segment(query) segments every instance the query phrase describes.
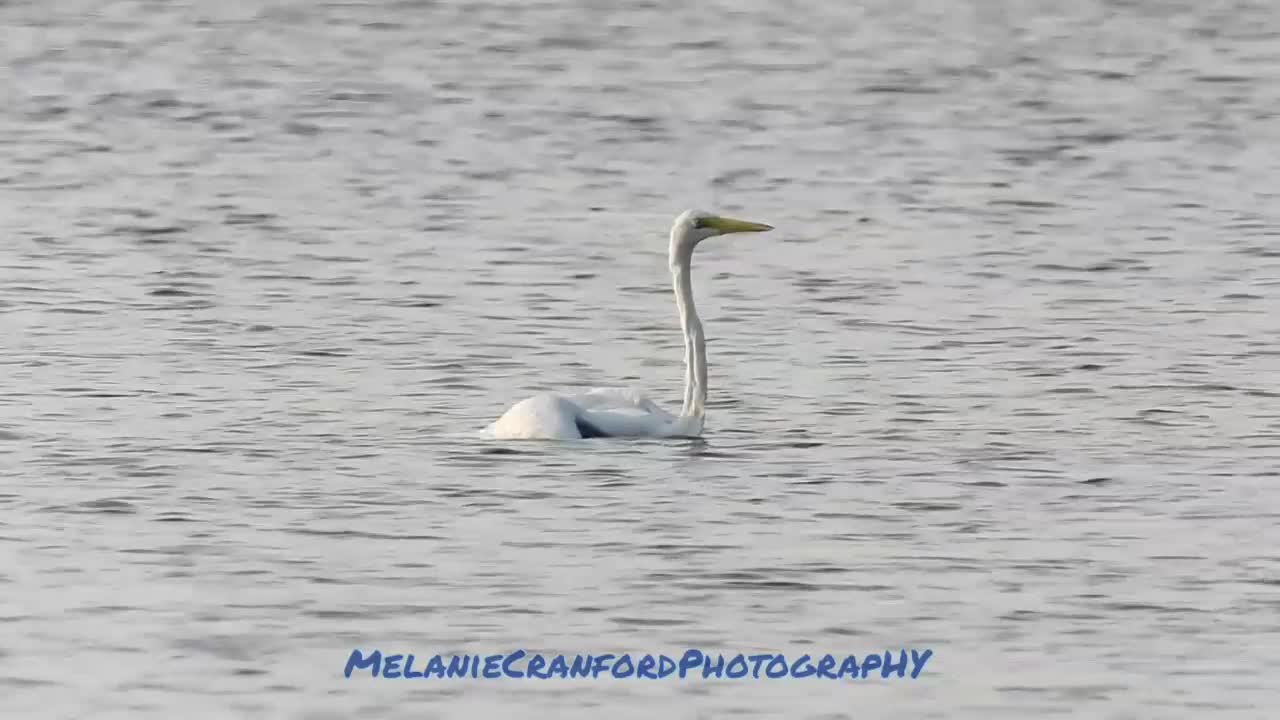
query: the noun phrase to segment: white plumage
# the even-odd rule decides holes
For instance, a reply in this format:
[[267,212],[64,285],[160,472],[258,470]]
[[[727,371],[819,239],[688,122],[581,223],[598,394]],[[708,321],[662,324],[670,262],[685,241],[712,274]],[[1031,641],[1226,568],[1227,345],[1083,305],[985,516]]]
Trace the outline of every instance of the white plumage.
[[601,388],[578,394],[542,393],[516,403],[484,431],[496,439],[574,439],[604,437],[696,437],[702,433],[707,392],[707,370],[703,330],[694,306],[691,276],[692,253],[698,243],[712,236],[742,232],[758,232],[773,229],[767,225],[728,218],[689,210],[675,218],[670,235],[669,259],[677,308],[684,337],[686,369],[684,400],[680,413],[674,416],[636,390]]

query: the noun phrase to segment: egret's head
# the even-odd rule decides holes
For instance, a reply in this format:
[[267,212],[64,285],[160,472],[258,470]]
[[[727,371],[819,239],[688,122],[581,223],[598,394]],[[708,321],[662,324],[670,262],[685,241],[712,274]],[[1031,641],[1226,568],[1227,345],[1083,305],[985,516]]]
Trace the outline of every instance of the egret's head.
[[679,258],[687,258],[697,244],[706,239],[714,236],[734,233],[767,231],[774,228],[765,224],[730,218],[695,210],[686,210],[675,219],[671,232],[670,258],[674,264]]

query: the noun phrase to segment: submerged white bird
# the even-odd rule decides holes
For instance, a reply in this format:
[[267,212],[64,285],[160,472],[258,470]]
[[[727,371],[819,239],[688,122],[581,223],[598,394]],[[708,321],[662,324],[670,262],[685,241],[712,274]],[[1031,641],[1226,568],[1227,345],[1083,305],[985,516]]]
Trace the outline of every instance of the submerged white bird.
[[724,217],[688,209],[676,218],[670,232],[669,259],[676,303],[684,338],[686,372],[683,404],[679,415],[672,415],[636,391],[623,389],[594,389],[578,395],[543,393],[517,403],[486,429],[486,434],[497,439],[572,439],[606,437],[699,437],[703,431],[707,386],[707,369],[703,329],[695,310],[691,277],[691,261],[694,248],[705,239],[724,234],[772,230],[769,225]]

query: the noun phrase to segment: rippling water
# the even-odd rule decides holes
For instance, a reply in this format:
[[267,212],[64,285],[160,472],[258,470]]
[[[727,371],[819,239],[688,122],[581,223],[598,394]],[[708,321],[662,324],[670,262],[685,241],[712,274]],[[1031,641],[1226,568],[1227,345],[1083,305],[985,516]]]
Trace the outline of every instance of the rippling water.
[[[1267,718],[1279,703],[1280,353],[1280,13],[1272,2],[759,1],[216,3],[0,1],[0,312],[5,348],[0,384],[0,705],[17,717],[560,717],[1220,717]],[[683,359],[665,264],[666,228],[685,206],[723,211],[778,226],[767,236],[706,242],[695,259],[695,284],[709,339],[712,406],[702,441],[493,444],[473,436],[512,402],[535,391],[631,383],[678,407]],[[436,652],[866,652],[929,646],[936,654],[918,681],[417,682],[341,679],[351,648]]]

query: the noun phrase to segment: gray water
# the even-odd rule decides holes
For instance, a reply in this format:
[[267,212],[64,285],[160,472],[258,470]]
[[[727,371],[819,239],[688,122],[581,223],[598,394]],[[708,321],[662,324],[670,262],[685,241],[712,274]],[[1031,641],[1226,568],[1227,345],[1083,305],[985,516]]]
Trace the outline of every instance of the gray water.
[[[0,1],[0,363],[0,712],[10,718],[893,717],[1266,718],[1280,705],[1280,349],[1280,6],[1267,2],[757,1],[217,3]],[[687,206],[775,224],[774,233],[709,240],[695,256],[694,280],[711,358],[708,431],[701,441],[498,443],[474,436],[514,401],[538,391],[635,384],[673,410],[681,397],[682,352],[665,260],[667,226]],[[871,653],[907,647],[935,651],[918,680],[405,681],[342,676],[349,651],[472,653]]]

